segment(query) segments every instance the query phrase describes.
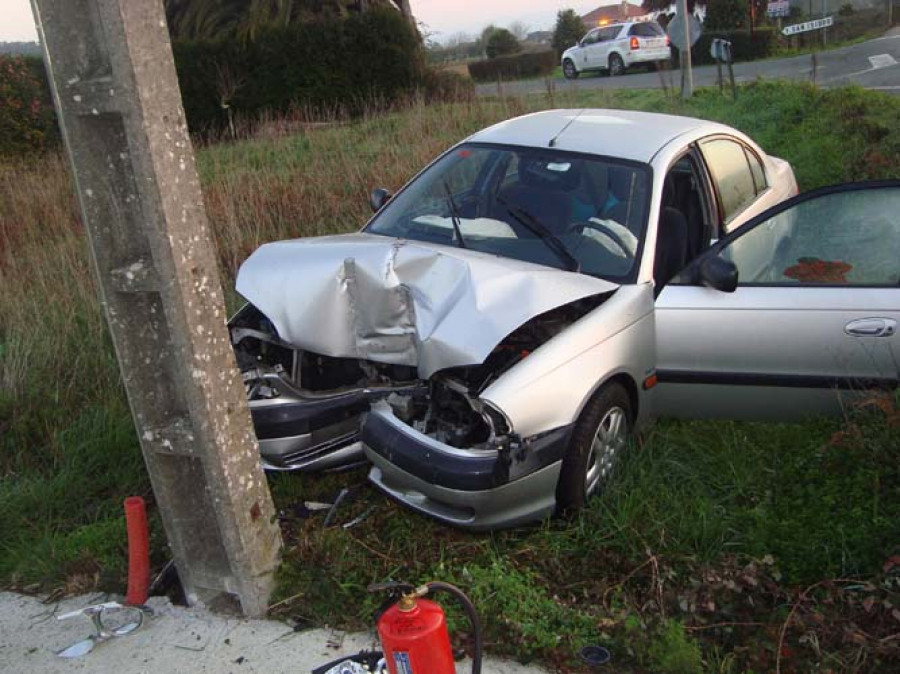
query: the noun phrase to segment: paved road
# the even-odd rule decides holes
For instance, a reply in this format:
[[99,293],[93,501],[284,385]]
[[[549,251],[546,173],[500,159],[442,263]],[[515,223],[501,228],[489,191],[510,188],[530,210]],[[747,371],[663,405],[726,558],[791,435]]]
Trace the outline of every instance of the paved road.
[[[855,83],[867,88],[900,94],[900,27],[896,27],[882,37],[848,47],[817,53],[816,58],[815,81],[824,86],[838,86]],[[795,57],[734,64],[735,79],[739,82],[751,81],[758,78],[810,81],[813,77],[812,56],[805,55]],[[627,88],[644,89],[660,87],[660,75],[655,72],[638,71],[616,78],[589,73],[574,81],[554,80],[557,91],[608,88]],[[540,93],[548,91],[543,79],[503,83],[504,93]],[[702,66],[694,69],[694,86],[712,86],[716,84],[717,71],[715,66]],[[484,84],[477,87],[477,93],[484,95],[497,94],[497,84]],[[680,71],[675,70],[670,73],[673,82],[680,86]]]

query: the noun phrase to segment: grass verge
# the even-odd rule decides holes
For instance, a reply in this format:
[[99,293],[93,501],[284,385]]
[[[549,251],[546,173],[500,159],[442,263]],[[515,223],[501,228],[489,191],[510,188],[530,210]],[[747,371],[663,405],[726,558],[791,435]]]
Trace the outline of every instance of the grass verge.
[[[321,518],[301,518],[298,501],[331,499],[342,485],[365,482],[363,473],[322,477],[277,476],[271,481],[288,543],[281,581],[282,611],[345,627],[366,626],[376,599],[365,595],[367,583],[387,578],[456,580],[476,598],[488,626],[489,650],[571,669],[575,648],[600,641],[613,646],[620,667],[637,671],[768,671],[777,667],[889,671],[897,662],[898,585],[892,564],[900,535],[900,440],[893,403],[886,401],[881,411],[859,412],[851,420],[786,426],[730,423],[659,424],[623,466],[619,480],[575,522],[553,522],[531,529],[477,537],[450,530],[400,509],[363,485],[341,515],[343,523],[374,508],[358,527],[323,529]],[[120,503],[125,494],[150,494],[101,313],[66,167],[57,156],[0,166],[0,513],[0,578],[7,586],[73,589],[123,588],[125,532]],[[495,121],[546,107],[620,107],[686,114],[731,123],[795,166],[802,190],[851,179],[900,176],[900,100],[854,88],[828,90],[760,82],[741,88],[737,103],[706,89],[686,104],[656,91],[582,92],[428,106],[418,100],[387,114],[312,126],[258,125],[245,141],[202,148],[197,158],[226,286],[243,259],[265,240],[352,230],[367,218],[367,193],[376,184],[396,188],[446,146]],[[154,554],[159,561],[166,553],[157,522]]]

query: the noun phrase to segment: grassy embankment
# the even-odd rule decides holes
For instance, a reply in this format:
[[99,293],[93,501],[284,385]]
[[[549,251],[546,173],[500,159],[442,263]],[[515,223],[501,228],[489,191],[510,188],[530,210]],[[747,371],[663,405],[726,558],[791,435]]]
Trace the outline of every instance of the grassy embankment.
[[[364,473],[324,477],[276,476],[271,483],[289,541],[281,581],[282,612],[346,627],[363,627],[376,600],[365,596],[365,585],[384,578],[454,580],[471,592],[484,617],[490,651],[564,665],[584,643],[608,643],[623,670],[668,672],[773,670],[780,652],[783,667],[886,670],[897,664],[900,595],[884,572],[885,561],[900,552],[900,427],[892,403],[841,422],[824,421],[795,425],[732,423],[659,423],[625,461],[618,479],[578,520],[489,536],[459,534],[403,510],[367,488],[342,513],[345,521],[374,506],[366,521],[351,529],[322,529],[320,518],[301,520],[290,515],[297,499],[329,499],[342,485],[363,483]],[[130,493],[151,496],[99,307],[70,182],[63,160],[49,157],[0,167],[0,583],[18,588],[124,588],[125,542],[120,499]],[[490,122],[544,107],[592,105],[676,112],[723,121],[746,131],[770,152],[793,162],[803,190],[849,179],[900,176],[900,100],[855,89],[822,91],[806,87],[759,84],[743,88],[736,104],[707,90],[685,105],[654,92],[585,93],[411,108],[345,125],[200,149],[198,163],[227,285],[246,254],[267,240],[352,230],[367,218],[367,191],[374,185],[397,187],[444,147]],[[154,557],[164,559],[164,540],[155,521]]]

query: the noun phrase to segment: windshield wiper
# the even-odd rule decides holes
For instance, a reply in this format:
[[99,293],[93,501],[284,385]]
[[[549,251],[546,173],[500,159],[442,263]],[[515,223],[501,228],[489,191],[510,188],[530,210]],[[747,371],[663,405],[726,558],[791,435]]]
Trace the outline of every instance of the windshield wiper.
[[451,214],[451,220],[459,247],[463,248],[467,248],[462,235],[460,224],[460,219],[459,212],[448,184],[444,180],[443,185],[446,193]]
[[566,262],[569,271],[579,272],[581,268],[580,263],[566,247],[562,241],[534,216],[522,208],[511,203],[498,194],[496,198],[517,221],[539,237],[558,257]]

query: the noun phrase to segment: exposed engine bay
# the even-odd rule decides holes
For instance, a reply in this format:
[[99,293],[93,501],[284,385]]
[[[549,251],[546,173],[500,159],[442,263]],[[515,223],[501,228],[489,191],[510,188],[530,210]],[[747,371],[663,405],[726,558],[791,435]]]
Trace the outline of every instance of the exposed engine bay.
[[251,304],[245,305],[229,324],[233,346],[251,406],[280,401],[319,403],[330,401],[338,408],[345,402],[356,411],[382,399],[389,404],[395,416],[409,426],[439,442],[453,447],[475,449],[495,448],[506,442],[512,430],[503,414],[479,397],[492,383],[538,348],[603,303],[612,293],[604,293],[579,299],[534,316],[500,341],[480,365],[441,369],[427,379],[422,379],[415,367],[351,358],[332,357],[297,348],[280,338],[274,324]]

